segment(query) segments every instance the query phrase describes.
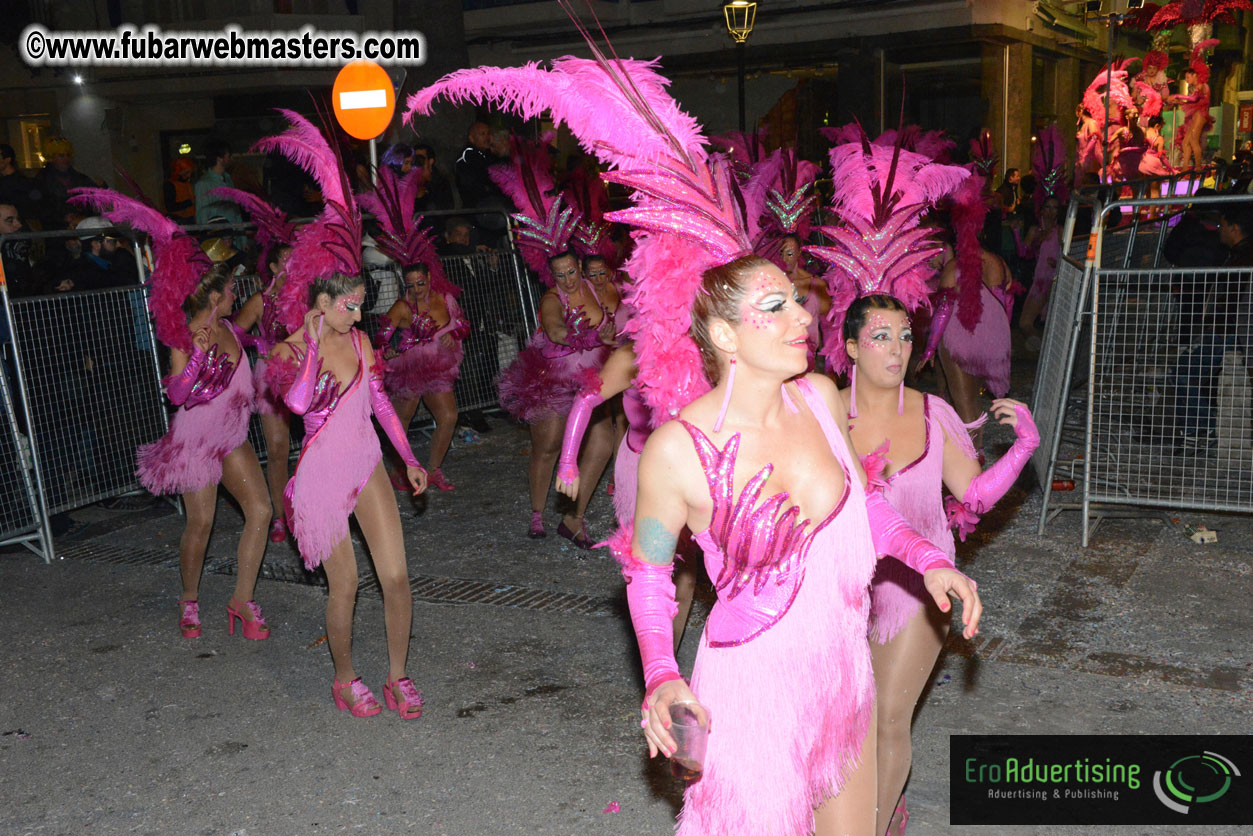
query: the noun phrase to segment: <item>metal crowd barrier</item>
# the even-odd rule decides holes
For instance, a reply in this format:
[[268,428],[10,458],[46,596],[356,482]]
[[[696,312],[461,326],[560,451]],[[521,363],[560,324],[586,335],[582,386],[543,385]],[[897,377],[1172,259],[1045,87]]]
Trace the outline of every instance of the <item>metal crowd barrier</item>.
[[[1128,207],[1137,215],[1142,209],[1178,207],[1178,202],[1170,198],[1094,205],[1094,233],[1082,265],[1072,257],[1063,257],[1052,293],[1033,400],[1043,442],[1032,460],[1044,491],[1039,530],[1064,509],[1082,512],[1084,546],[1104,518],[1137,514],[1131,508],[1253,513],[1253,393],[1248,380],[1253,344],[1253,268],[1161,268],[1159,228],[1144,228],[1129,242],[1114,237],[1115,256],[1109,254],[1106,218]],[[1219,210],[1232,203],[1253,201],[1248,194],[1188,198],[1188,204]],[[1062,243],[1073,251],[1073,240]]]

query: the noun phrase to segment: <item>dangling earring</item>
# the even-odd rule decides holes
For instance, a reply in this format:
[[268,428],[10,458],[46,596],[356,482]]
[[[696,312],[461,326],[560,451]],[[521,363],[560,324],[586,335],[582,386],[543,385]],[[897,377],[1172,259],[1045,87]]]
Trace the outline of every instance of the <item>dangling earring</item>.
[[855,362],[851,368],[850,377],[851,381],[850,404],[848,418],[857,418],[856,380],[857,379]]
[[903,415],[904,411],[905,389],[904,382],[902,381],[899,387],[898,400],[898,415]]
[[733,355],[730,359],[725,391],[719,412],[713,426],[713,431],[715,434],[720,432],[728,409],[735,377],[736,359]]

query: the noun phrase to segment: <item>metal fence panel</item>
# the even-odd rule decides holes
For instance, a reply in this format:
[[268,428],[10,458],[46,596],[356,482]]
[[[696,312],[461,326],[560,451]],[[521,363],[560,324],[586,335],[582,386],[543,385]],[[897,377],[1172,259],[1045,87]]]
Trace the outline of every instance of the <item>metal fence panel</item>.
[[[33,463],[30,458],[29,443],[19,426],[21,413],[11,390],[9,360],[6,355],[0,358],[4,366],[0,371],[0,404],[6,417],[4,429],[0,433],[0,543],[10,543],[38,530],[41,523],[38,499],[33,478]],[[0,345],[1,355],[7,346]]]
[[1086,290],[1083,265],[1063,256],[1058,265],[1058,273],[1049,296],[1049,310],[1044,322],[1044,331],[1032,398],[1032,412],[1042,440],[1032,459],[1037,478],[1045,494],[1046,510],[1058,459],[1070,396],[1075,347],[1080,331]]
[[1090,390],[1091,429],[1087,459],[1089,501],[1205,510],[1253,512],[1253,414],[1248,377],[1250,338],[1253,333],[1253,268],[1197,270],[1117,270],[1096,272],[1093,288],[1094,308]]
[[132,287],[18,299],[13,302],[13,328],[27,389],[35,444],[41,464],[50,515],[139,489],[135,474],[135,447],[157,440],[166,430],[162,393],[153,360],[154,345],[148,319],[144,287]]

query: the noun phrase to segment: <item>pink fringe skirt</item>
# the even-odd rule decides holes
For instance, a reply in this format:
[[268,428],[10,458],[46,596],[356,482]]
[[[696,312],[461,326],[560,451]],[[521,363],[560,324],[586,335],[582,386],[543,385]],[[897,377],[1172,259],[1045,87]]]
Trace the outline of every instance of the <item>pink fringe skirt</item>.
[[1011,341],[1009,317],[1004,306],[985,285],[981,288],[982,298],[982,311],[974,329],[967,329],[956,315],[951,319],[944,331],[942,342],[959,367],[972,376],[984,380],[995,397],[1005,397],[1010,387],[1010,363]]
[[638,466],[640,454],[631,449],[628,443],[629,434],[624,436],[615,456],[614,469],[614,494],[612,501],[617,520],[621,525],[633,520],[636,500],[638,476]]
[[222,460],[232,451],[247,440],[249,420],[253,411],[254,390],[252,373],[246,360],[238,364],[227,387],[213,400],[188,409],[180,407],[172,418],[169,431],[158,441],[138,448],[136,453],[137,465],[136,475],[140,484],[153,495],[182,494],[192,492],[221,482]]
[[553,345],[540,331],[531,341],[529,345],[520,352],[515,360],[502,374],[499,381],[500,405],[516,419],[526,424],[567,415],[576,396],[585,383],[585,371],[598,371],[608,355],[607,347],[572,352],[556,357],[546,356],[545,351],[554,349]]
[[393,399],[404,401],[419,398],[427,394],[452,391],[458,377],[464,353],[462,343],[457,340],[452,349],[445,348],[436,340],[429,340],[387,361],[384,378],[386,390]]
[[255,385],[254,411],[260,414],[290,416],[290,412],[279,393],[273,390],[266,379],[267,360],[263,356],[254,363],[253,374]]

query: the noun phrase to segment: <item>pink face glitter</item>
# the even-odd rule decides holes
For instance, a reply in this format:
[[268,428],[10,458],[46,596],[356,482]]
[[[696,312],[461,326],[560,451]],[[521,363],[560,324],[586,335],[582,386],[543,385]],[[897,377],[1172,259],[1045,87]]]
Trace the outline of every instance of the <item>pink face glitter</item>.
[[779,281],[773,277],[763,276],[757,279],[747,296],[755,301],[744,305],[740,315],[743,322],[758,330],[767,330],[773,324],[775,302],[771,302],[766,305],[766,311],[759,307],[767,299],[776,294],[785,298],[791,291],[790,281],[786,288],[782,287]]
[[364,291],[358,293],[350,294],[338,297],[334,303],[334,307],[337,312],[346,313],[354,312],[359,309],[363,305],[365,296]]

